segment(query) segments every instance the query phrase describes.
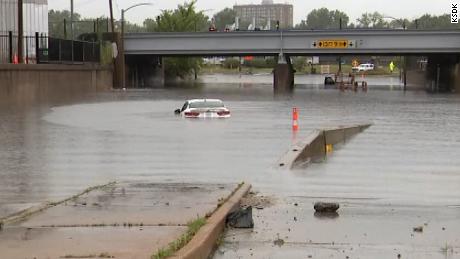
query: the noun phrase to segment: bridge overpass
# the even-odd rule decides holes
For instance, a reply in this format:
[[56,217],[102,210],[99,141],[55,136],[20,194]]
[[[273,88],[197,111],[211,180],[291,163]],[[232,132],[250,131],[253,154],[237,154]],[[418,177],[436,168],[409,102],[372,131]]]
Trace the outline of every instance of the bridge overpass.
[[[446,81],[457,81],[460,87],[460,30],[357,30],[267,31],[210,32],[200,32],[140,33],[126,34],[124,39],[124,57],[141,57],[154,56],[158,57],[171,56],[244,56],[249,55],[272,56],[280,56],[279,62],[274,71],[274,88],[282,91],[292,89],[294,82],[294,71],[289,61],[289,56],[316,55],[384,55],[405,56],[412,55],[429,57],[427,77],[432,81],[437,78],[451,78]],[[137,68],[144,65],[135,64]]]
[[205,56],[276,55],[282,52],[287,55],[330,55],[363,54],[388,55],[419,55],[460,53],[460,30],[439,31],[411,30],[338,30],[336,31],[255,31],[221,32],[175,33],[138,33],[125,35],[124,51],[126,55],[191,56]]

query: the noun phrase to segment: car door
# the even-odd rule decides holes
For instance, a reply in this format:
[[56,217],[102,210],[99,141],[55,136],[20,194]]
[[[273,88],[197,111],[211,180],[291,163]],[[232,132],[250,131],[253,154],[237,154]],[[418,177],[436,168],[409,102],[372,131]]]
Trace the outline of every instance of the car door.
[[181,109],[181,113],[184,112],[188,107],[189,103],[187,100],[187,103],[186,101]]

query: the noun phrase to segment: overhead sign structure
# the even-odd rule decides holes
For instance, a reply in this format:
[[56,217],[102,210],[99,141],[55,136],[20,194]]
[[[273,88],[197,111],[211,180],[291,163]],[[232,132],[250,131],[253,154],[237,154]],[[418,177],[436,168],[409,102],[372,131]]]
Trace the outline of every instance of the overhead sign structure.
[[313,48],[336,49],[351,48],[356,47],[355,41],[353,41],[345,39],[321,39],[323,40],[318,40],[313,42],[312,45]]

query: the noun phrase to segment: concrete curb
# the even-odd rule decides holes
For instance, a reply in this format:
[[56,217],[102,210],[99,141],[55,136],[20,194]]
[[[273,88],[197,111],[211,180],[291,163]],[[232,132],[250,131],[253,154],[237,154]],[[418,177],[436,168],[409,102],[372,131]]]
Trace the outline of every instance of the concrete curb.
[[238,207],[241,200],[249,191],[251,188],[251,184],[243,184],[234,192],[226,202],[215,211],[211,217],[207,219],[207,223],[203,226],[188,244],[177,252],[170,258],[191,259],[204,259],[209,258],[215,247],[217,242],[224,230],[227,216],[233,210]]

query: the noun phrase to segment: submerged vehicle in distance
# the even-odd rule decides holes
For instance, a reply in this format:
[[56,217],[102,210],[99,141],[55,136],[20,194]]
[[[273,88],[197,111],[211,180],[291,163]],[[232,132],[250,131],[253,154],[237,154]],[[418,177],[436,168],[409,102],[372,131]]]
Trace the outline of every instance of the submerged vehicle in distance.
[[355,72],[360,72],[371,71],[375,69],[375,68],[374,64],[368,63],[363,63],[365,64],[360,64],[360,65],[356,67],[352,67],[352,71]]
[[222,100],[216,99],[193,99],[186,101],[181,109],[176,109],[175,112],[176,115],[180,115],[186,118],[230,118],[231,116],[230,110],[226,108]]

